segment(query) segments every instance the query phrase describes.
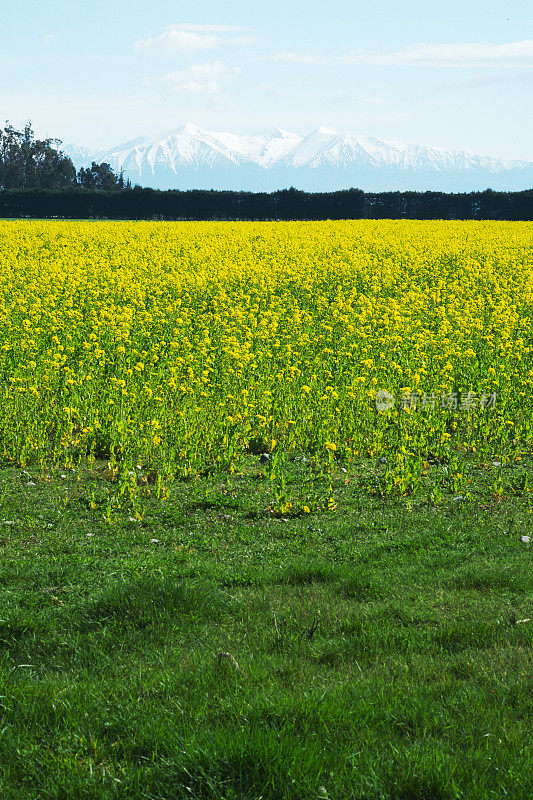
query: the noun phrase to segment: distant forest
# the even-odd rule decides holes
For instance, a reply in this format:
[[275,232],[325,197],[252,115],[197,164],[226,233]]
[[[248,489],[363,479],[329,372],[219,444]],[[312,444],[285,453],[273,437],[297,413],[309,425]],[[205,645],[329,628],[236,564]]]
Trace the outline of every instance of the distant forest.
[[115,174],[110,165],[94,163],[89,167],[76,170],[70,158],[60,151],[60,139],[37,140],[29,122],[21,132],[8,123],[0,131],[0,218],[39,218],[189,220],[308,220],[331,219],[444,219],[533,220],[533,189],[520,192],[496,192],[489,189],[485,191],[455,194],[436,192],[366,192],[354,189],[324,193],[309,193],[291,188],[270,193],[202,190],[173,190],[163,191],[134,186],[120,174]]

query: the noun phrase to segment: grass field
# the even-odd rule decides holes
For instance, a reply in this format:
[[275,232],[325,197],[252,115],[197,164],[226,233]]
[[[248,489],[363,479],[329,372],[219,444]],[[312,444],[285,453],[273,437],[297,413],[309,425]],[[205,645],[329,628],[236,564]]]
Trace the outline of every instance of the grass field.
[[[7,800],[98,798],[262,800],[324,798],[332,800],[528,800],[531,796],[531,564],[533,448],[533,225],[526,223],[59,223],[0,222],[0,628],[0,795]],[[389,391],[396,401],[389,408],[376,407],[376,391]]]
[[[251,458],[243,475],[173,484],[166,502],[151,500],[142,521],[133,521],[125,511],[111,527],[87,500],[103,478],[96,474],[52,472],[43,483],[33,471],[2,471],[0,666],[0,782],[3,798],[253,798],[429,800],[507,798],[526,800],[531,796],[531,549],[520,537],[531,535],[531,504],[523,499],[491,497],[486,469],[479,469],[479,502],[456,501],[436,509],[420,503],[409,511],[398,501],[373,499],[356,487],[358,472],[383,469],[369,461],[348,473],[334,473],[342,512],[282,519],[256,512],[268,503],[269,481],[257,459]],[[288,484],[301,481],[301,463],[291,461]]]

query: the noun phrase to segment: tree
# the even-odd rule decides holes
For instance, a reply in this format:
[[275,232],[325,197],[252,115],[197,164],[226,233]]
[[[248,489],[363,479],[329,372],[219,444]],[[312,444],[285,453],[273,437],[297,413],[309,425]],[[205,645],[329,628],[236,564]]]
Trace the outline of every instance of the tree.
[[77,173],[71,159],[60,151],[61,140],[52,138],[42,140],[36,139],[30,121],[26,124],[23,131],[17,130],[7,121],[5,127],[0,129],[0,190],[38,189],[63,190],[79,186],[90,191],[118,191],[131,188],[131,181],[125,181],[122,172],[117,176],[108,163],[98,164],[94,161],[90,168],[83,168]]
[[72,161],[57,148],[62,141],[50,138],[42,140],[36,139],[30,121],[26,124],[23,131],[18,131],[7,121],[5,127],[0,129],[0,189],[65,189],[76,184],[76,172]]
[[121,190],[125,187],[122,171],[118,177],[108,163],[97,163],[93,161],[91,167],[83,168],[80,169],[77,176],[79,184],[85,189],[93,191],[98,190],[106,191]]

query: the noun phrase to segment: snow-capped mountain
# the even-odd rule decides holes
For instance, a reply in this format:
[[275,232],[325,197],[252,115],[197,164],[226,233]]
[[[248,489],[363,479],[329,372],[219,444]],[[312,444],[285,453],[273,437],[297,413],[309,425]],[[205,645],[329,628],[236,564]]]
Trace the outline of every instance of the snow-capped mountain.
[[311,191],[329,191],[354,187],[369,190],[421,190],[466,191],[487,189],[517,190],[533,188],[533,162],[503,160],[464,152],[345,134],[331,128],[321,127],[304,137],[279,129],[244,135],[204,130],[192,124],[187,124],[153,138],[140,137],[105,151],[93,151],[73,145],[62,147],[78,167],[90,165],[91,161],[106,162],[134,183],[161,189],[226,189],[256,191],[269,191],[291,187]]
[[102,151],[92,148],[74,144],[70,144],[61,147],[60,149],[68,155],[78,170],[80,167],[91,163],[91,159],[97,159]]

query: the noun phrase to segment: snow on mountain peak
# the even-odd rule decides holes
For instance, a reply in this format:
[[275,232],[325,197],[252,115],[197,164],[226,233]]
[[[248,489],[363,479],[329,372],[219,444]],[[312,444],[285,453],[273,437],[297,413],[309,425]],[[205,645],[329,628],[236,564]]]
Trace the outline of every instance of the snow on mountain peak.
[[295,138],[302,139],[296,135],[278,127],[274,127],[274,128],[258,132],[259,133],[253,134],[258,137],[271,138]]
[[192,123],[186,123],[181,125],[162,134],[161,136],[166,137],[172,136],[189,135],[194,136],[205,133],[200,127],[195,125]]

